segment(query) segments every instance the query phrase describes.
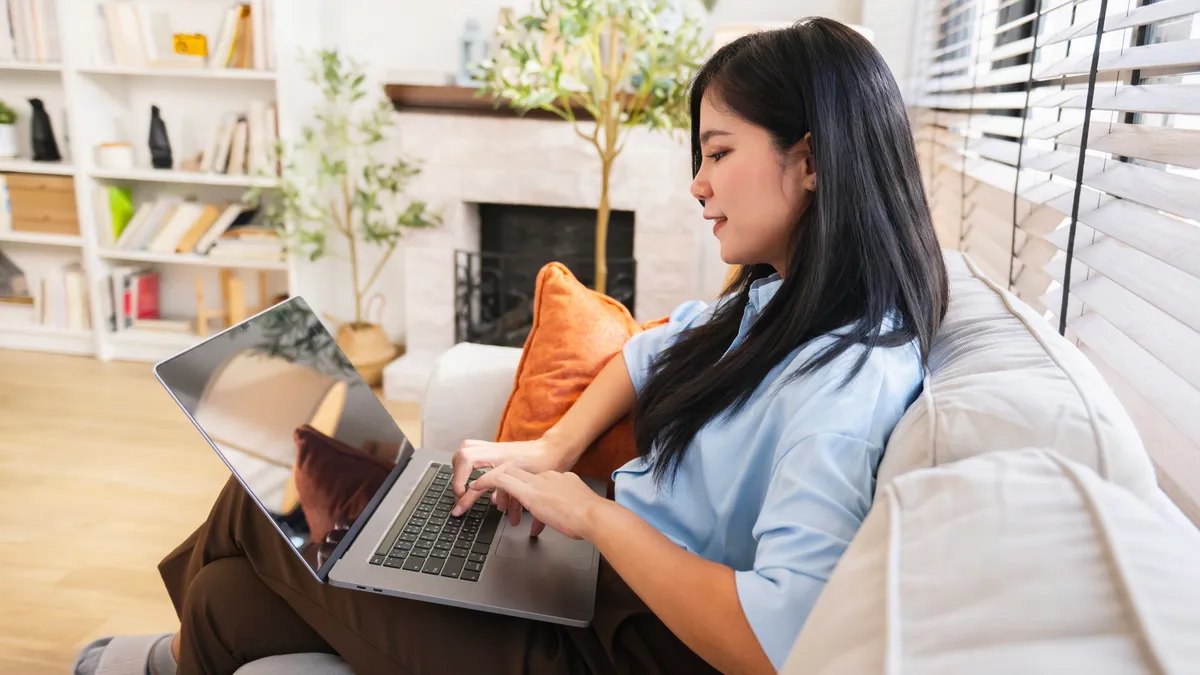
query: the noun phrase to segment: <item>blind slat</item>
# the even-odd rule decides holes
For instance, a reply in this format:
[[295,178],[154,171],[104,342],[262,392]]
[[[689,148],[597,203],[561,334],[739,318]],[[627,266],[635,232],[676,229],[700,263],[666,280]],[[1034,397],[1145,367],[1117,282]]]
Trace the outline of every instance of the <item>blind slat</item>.
[[1120,241],[1127,245],[1200,279],[1200,227],[1162,214],[1125,200],[1111,200],[1097,208],[1087,210],[1081,205],[1080,221],[1095,229]]
[[1004,93],[977,93],[973,96],[969,94],[941,94],[924,96],[917,101],[918,105],[934,108],[955,109],[967,110],[972,109],[1013,110],[1020,110],[1025,108],[1026,92],[1006,92]]
[[[1132,69],[1147,69],[1200,64],[1200,38],[1127,48],[1123,50],[1113,50],[1101,52],[1097,71],[1108,71]],[[1071,75],[1080,75],[1089,73],[1092,57],[1090,52],[1081,56],[1066,59],[1035,72],[1035,77],[1042,80]]]
[[[1089,131],[1088,149],[1190,168],[1200,168],[1200,130],[1169,128],[1130,124],[1112,124],[1108,125],[1094,125]],[[1059,143],[1073,147],[1080,147],[1083,130],[1081,124],[1055,138]]]
[[[1095,189],[1173,214],[1193,219],[1200,219],[1200,180],[1177,174],[1114,160],[1107,160],[1097,157],[1088,157],[1085,161],[1084,184]],[[1049,171],[1055,175],[1071,180],[1076,177],[1077,159],[1073,159]]]
[[[1105,21],[1105,33],[1171,19],[1187,16],[1200,11],[1200,0],[1164,0],[1153,4],[1144,6],[1125,12],[1110,12]],[[1075,23],[1054,35],[1041,41],[1041,45],[1053,45],[1067,40],[1095,35],[1097,20]]]
[[[1081,262],[1093,271],[1106,276],[1194,330],[1200,331],[1200,303],[1195,302],[1200,296],[1200,280],[1114,239],[1106,237],[1093,244],[1077,233],[1074,252],[1076,261]],[[1047,236],[1046,240],[1065,251],[1068,237],[1064,227]],[[1076,276],[1075,265],[1072,271],[1072,285],[1086,281]]]
[[1070,292],[1093,311],[1097,312],[1141,347],[1174,371],[1192,387],[1200,390],[1200,359],[1196,359],[1196,354],[1200,354],[1200,334],[1154,306],[1146,302],[1111,279],[1100,275],[1072,287]]
[[[1167,84],[1156,85],[1122,86],[1116,89],[1097,87],[1094,94],[1093,109],[1100,110],[1170,114],[1200,114],[1200,84]],[[1083,109],[1086,103],[1086,89],[1057,89],[1044,94],[1031,94],[1031,106]]]
[[1097,313],[1090,312],[1073,321],[1072,327],[1079,339],[1089,346],[1125,380],[1155,406],[1167,420],[1194,443],[1200,443],[1200,415],[1195,414],[1200,408],[1200,393],[1164,364],[1140,347],[1131,339]]
[[1195,499],[1200,493],[1200,463],[1194,459],[1200,455],[1200,444],[1191,441],[1162,415],[1152,404],[1109,366],[1100,356],[1085,344],[1080,346],[1081,351],[1093,362],[1109,384],[1123,406],[1129,413],[1153,462],[1158,470],[1161,487],[1168,495],[1193,522],[1200,523],[1200,500]]

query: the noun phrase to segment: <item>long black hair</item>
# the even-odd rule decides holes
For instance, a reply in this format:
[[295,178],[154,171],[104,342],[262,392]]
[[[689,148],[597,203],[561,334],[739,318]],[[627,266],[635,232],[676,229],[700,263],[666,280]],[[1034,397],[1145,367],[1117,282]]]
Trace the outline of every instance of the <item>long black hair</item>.
[[[917,342],[925,359],[948,304],[947,275],[933,229],[905,105],[893,76],[878,51],[856,31],[836,21],[813,17],[786,28],[743,36],[719,49],[693,78],[690,95],[693,176],[703,162],[699,136],[701,98],[708,92],[726,109],[767,131],[780,157],[809,134],[818,181],[813,200],[791,232],[791,253],[781,286],[738,347],[722,358],[737,335],[753,282],[777,272],[768,264],[744,265],[726,288],[719,308],[709,321],[686,331],[657,357],[635,406],[635,432],[639,454],[651,460],[656,481],[673,478],[695,434],[716,417],[740,411],[771,369],[808,341],[841,328],[833,342],[795,370],[793,377],[803,376],[829,363],[856,345],[865,345],[846,381],[862,369],[871,348]],[[885,333],[883,324],[888,316],[894,319]]]

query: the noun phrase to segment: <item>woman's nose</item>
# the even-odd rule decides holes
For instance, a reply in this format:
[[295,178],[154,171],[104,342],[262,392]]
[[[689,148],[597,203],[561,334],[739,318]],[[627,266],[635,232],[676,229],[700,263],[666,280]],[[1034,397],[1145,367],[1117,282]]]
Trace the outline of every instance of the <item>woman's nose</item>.
[[712,194],[711,184],[706,180],[702,179],[698,174],[690,186],[691,195],[695,198],[702,201],[711,198]]

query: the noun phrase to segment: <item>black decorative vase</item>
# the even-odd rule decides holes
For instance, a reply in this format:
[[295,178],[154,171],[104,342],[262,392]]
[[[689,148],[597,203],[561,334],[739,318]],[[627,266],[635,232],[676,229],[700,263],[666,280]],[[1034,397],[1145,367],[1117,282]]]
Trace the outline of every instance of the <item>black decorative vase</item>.
[[150,128],[148,143],[152,161],[152,166],[157,169],[171,169],[173,165],[172,153],[165,123],[161,117],[158,106],[152,106]]
[[31,143],[34,161],[54,162],[62,160],[54,134],[51,122],[43,103],[39,98],[30,98],[28,102],[32,105],[31,128]]

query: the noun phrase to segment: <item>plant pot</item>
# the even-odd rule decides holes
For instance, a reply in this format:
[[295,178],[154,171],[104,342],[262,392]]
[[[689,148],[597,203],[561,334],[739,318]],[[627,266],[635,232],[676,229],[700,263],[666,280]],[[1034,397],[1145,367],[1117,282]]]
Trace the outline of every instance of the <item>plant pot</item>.
[[337,331],[337,343],[368,386],[377,387],[382,383],[383,368],[396,357],[397,348],[389,340],[386,333],[380,325],[363,322],[341,324]]
[[19,151],[17,140],[16,127],[12,124],[0,124],[0,157],[5,158],[14,158],[18,155]]

